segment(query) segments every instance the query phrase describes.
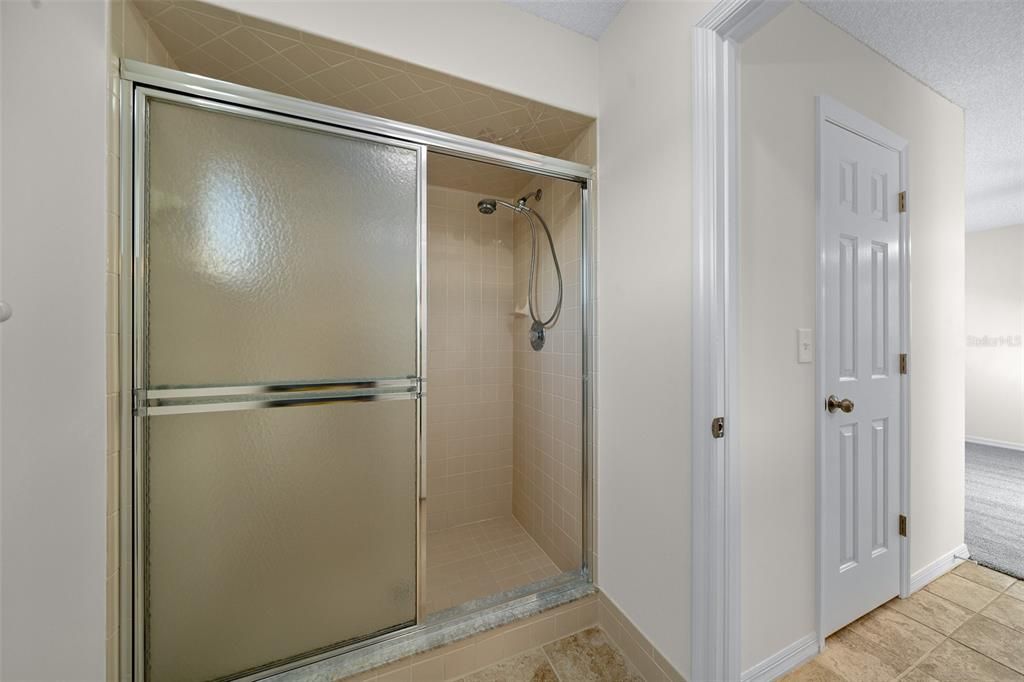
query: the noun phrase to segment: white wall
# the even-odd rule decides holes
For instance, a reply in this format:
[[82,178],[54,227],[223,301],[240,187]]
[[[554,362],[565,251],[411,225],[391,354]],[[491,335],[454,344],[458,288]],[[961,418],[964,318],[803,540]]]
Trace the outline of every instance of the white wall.
[[912,259],[911,434],[911,571],[916,571],[963,543],[964,327],[964,112],[801,4],[793,4],[741,46],[741,181],[740,392],[742,471],[742,594],[743,666],[744,670],[815,630],[815,415],[817,407],[813,365],[796,363],[796,328],[815,326],[815,94],[828,94],[909,140]]
[[3,243],[0,291],[14,309],[14,317],[3,324],[2,369],[2,510],[2,634],[0,677],[6,680],[104,680],[105,585],[105,275],[107,6],[102,2],[43,2],[37,7],[25,2],[2,2],[2,76],[2,158],[0,162]]
[[966,353],[966,437],[1011,444],[1024,448],[1024,348],[1021,344],[1024,333],[1024,224],[1000,229],[968,233],[966,240],[966,333],[968,341]]
[[210,0],[213,4],[383,54],[586,115],[597,116],[597,42],[505,4],[488,0],[470,2],[438,1],[433,2],[361,0],[346,2],[326,2],[319,0]]
[[603,591],[678,670],[688,675],[690,664],[690,482],[691,120],[690,97],[692,27],[710,8],[710,3],[629,2],[599,42],[600,102],[598,125],[598,348],[597,581]]

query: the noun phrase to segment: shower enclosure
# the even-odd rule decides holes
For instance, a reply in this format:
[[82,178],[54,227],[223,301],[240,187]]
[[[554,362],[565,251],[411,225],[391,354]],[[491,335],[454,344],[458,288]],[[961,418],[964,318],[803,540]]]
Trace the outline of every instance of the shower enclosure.
[[[590,167],[140,64],[125,66],[123,131],[122,348],[123,441],[133,446],[123,473],[123,625],[134,680],[265,679],[306,664],[333,671],[355,671],[383,651],[412,653],[572,598],[590,589],[589,396],[587,382],[587,235]],[[433,461],[427,437],[432,409],[428,362],[427,187],[428,151],[505,166],[573,185],[577,227],[579,268],[570,330],[556,343],[580,345],[577,389],[579,413],[564,420],[577,428],[579,463],[567,463],[558,476],[579,476],[577,510],[559,511],[561,523],[578,524],[578,547],[559,554],[549,574],[531,573],[534,582],[430,609],[426,595],[427,507],[434,499],[427,473]]]

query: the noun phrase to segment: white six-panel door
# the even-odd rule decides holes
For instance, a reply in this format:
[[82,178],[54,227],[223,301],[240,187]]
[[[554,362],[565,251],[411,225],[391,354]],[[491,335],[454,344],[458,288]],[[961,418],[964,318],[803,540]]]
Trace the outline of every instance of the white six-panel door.
[[[823,536],[823,636],[835,631],[898,594],[900,565],[899,536],[899,492],[901,428],[900,395],[900,223],[899,208],[900,162],[899,153],[826,120],[821,126],[821,202],[824,256],[824,345],[822,352],[825,394],[819,397],[824,422],[823,435],[824,488],[822,492]],[[831,394],[840,403],[831,410],[825,404]]]

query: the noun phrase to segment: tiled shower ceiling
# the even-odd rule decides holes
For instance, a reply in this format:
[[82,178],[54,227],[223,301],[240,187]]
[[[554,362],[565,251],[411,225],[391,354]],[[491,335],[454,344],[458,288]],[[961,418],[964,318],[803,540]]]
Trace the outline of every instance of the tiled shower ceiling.
[[[167,0],[139,0],[137,6],[180,70],[335,106],[551,156],[559,156],[591,122],[591,118],[391,58],[201,2],[178,3]],[[523,184],[523,174],[496,167],[466,164],[440,155],[431,155],[431,183],[510,196]]]

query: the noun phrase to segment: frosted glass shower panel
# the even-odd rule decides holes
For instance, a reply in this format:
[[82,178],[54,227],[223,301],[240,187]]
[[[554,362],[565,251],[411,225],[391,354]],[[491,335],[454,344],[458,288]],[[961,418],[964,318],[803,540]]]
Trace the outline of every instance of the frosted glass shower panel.
[[216,679],[415,621],[416,565],[415,400],[340,402],[314,406],[157,416],[147,419],[148,543],[147,634],[150,680],[181,682]]
[[147,309],[146,330],[148,386],[224,385],[306,380],[412,376],[416,375],[417,295],[418,150],[373,139],[165,101],[149,101],[147,112],[148,139],[145,202]]

